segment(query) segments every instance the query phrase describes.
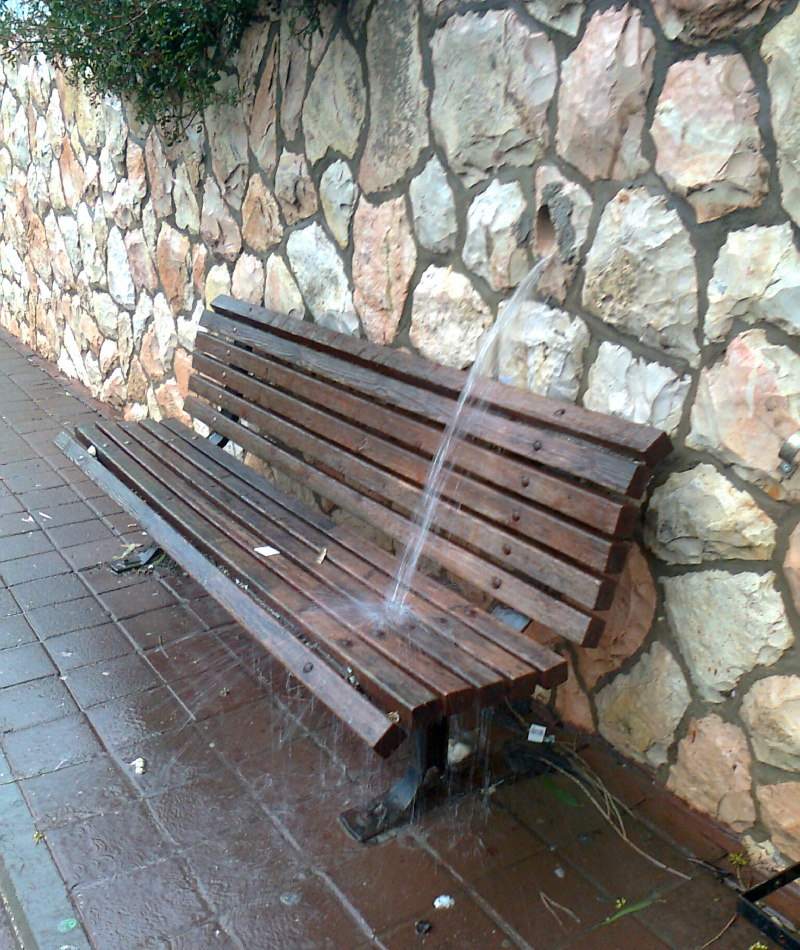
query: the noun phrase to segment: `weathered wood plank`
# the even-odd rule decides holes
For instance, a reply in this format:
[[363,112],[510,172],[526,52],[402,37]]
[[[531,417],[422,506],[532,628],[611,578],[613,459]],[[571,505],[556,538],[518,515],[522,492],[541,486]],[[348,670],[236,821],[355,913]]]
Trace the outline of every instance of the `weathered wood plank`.
[[287,633],[277,620],[240,589],[213,564],[188,543],[174,528],[67,435],[63,433],[56,438],[56,444],[78,467],[116,501],[189,573],[237,620],[305,686],[325,704],[336,709],[343,722],[370,747],[383,756],[390,755],[405,738],[402,729],[334,671],[318,653]]

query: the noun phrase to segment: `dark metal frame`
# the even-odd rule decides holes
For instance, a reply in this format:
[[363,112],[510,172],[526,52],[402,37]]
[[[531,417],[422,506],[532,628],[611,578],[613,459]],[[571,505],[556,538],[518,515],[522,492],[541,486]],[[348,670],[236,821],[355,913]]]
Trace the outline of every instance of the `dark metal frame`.
[[425,804],[429,789],[435,784],[435,779],[443,777],[446,769],[449,732],[449,721],[445,718],[435,723],[414,729],[411,736],[412,748],[412,757],[407,770],[403,777],[385,793],[375,798],[362,807],[347,810],[339,817],[346,831],[362,844],[382,833],[407,822]]
[[762,933],[786,950],[800,950],[800,934],[791,932],[773,915],[763,908],[758,906],[758,902],[763,900],[781,888],[800,878],[800,861],[776,875],[742,893],[739,898],[738,909],[740,914]]

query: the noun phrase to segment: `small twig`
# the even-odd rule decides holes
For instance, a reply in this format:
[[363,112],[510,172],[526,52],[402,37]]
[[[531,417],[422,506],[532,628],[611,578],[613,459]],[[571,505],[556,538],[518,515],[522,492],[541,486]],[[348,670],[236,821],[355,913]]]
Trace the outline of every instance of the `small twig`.
[[738,914],[734,914],[734,915],[718,934],[701,946],[698,950],[706,950],[716,942],[731,928],[738,918]]
[[567,907],[554,900],[540,890],[539,895],[545,907],[552,915],[562,929],[567,929],[557,914],[557,909],[568,915],[575,923],[580,924],[581,922],[579,917]]

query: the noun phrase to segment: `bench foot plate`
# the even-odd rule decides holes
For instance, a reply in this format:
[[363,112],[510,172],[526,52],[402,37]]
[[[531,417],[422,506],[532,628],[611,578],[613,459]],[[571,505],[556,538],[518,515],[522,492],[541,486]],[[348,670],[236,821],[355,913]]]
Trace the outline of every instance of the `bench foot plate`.
[[136,570],[142,569],[152,562],[163,553],[162,548],[156,542],[146,546],[140,546],[121,559],[109,561],[108,566],[113,573],[121,574]]
[[415,729],[411,737],[413,744],[412,758],[406,773],[391,789],[361,807],[347,810],[340,817],[343,826],[356,840],[363,843],[386,831],[408,822],[423,804],[431,787],[444,773],[447,763],[448,731],[448,720],[444,719],[434,724]]

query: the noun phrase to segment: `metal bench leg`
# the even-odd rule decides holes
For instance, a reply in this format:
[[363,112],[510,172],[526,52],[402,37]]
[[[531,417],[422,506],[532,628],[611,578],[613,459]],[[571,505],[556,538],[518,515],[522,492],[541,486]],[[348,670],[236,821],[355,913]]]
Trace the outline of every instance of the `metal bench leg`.
[[405,775],[387,792],[360,808],[349,809],[339,817],[347,831],[360,842],[365,842],[379,834],[404,823],[412,817],[416,808],[421,802],[430,771],[436,769],[440,777],[444,774],[447,764],[449,723],[445,718],[436,723],[415,729],[411,737],[413,745],[412,758]]

